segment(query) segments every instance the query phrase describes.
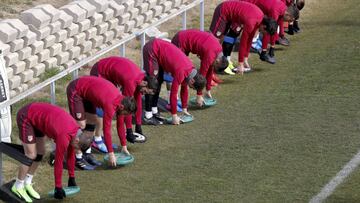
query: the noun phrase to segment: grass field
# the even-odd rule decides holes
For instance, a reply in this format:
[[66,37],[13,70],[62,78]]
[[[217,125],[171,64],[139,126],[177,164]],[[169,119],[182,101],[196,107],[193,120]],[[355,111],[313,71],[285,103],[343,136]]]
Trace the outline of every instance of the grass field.
[[[225,83],[214,90],[213,94],[218,100],[218,105],[214,108],[192,111],[196,120],[190,124],[178,126],[144,127],[144,131],[150,136],[146,144],[129,145],[130,150],[135,157],[135,164],[114,170],[102,169],[91,172],[76,172],[77,181],[81,188],[81,193],[75,197],[66,199],[70,202],[263,202],[307,202],[343,167],[360,148],[360,78],[360,39],[360,6],[356,0],[312,0],[307,2],[301,21],[302,33],[291,37],[291,47],[276,51],[277,65],[270,65],[260,62],[257,55],[252,55],[251,62],[257,71],[251,74],[242,76],[223,76]],[[325,202],[360,202],[360,173],[358,169]],[[35,179],[35,188],[39,188],[44,197],[47,191],[53,187],[52,169],[44,162]],[[14,177],[15,162],[7,161],[5,174],[7,178]],[[209,23],[210,14],[205,22]]]

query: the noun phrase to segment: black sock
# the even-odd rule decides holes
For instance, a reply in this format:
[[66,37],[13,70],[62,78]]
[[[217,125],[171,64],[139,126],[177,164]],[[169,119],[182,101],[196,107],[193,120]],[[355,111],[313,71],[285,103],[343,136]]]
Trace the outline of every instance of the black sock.
[[223,55],[226,57],[230,56],[233,48],[234,44],[232,44],[227,42],[223,42],[222,46],[223,50]]
[[274,57],[275,56],[274,53],[274,48],[272,47],[270,47],[269,51],[269,55],[270,57]]
[[141,134],[142,134],[142,130],[141,125],[136,124],[135,128],[135,132]]
[[286,32],[290,35],[294,35],[294,30],[293,25],[289,25],[288,28],[288,32]]

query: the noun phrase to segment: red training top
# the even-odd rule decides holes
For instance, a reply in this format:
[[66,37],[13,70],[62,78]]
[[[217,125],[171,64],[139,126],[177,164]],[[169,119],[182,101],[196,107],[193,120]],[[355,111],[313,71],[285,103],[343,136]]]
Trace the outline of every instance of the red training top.
[[[172,43],[178,47],[188,56],[190,52],[197,55],[201,59],[200,74],[206,77],[207,81],[206,90],[211,90],[211,86],[212,76],[214,71],[212,65],[217,58],[218,54],[222,52],[222,47],[219,42],[217,38],[212,34],[208,32],[204,32],[199,30],[191,29],[193,30],[188,30],[180,31],[176,34],[172,41]],[[202,91],[198,91],[197,94],[202,96]]]
[[74,171],[75,167],[75,152],[73,147],[70,143],[72,138],[76,136],[77,132],[80,128],[72,116],[65,111],[61,108],[57,106],[46,103],[31,103],[22,108],[28,108],[27,114],[27,118],[33,127],[41,132],[51,139],[53,139],[56,144],[55,158],[54,171],[55,183],[55,187],[62,187],[62,177],[63,163],[64,155],[66,154],[67,165],[69,177],[75,177]]
[[288,6],[292,5],[294,1],[292,0],[280,0],[286,4],[286,6]]
[[[85,100],[91,102],[95,106],[100,108],[104,110],[103,123],[103,131],[106,145],[109,152],[113,152],[111,131],[112,119],[118,109],[121,110],[124,108],[121,102],[124,97],[116,87],[110,82],[104,79],[92,76],[84,76],[75,80],[76,82],[76,90],[78,95]],[[118,135],[121,135],[120,128],[124,124],[120,122],[120,114],[117,114],[117,127]],[[126,137],[120,137],[120,141],[122,146],[126,146]]]
[[[137,111],[135,115],[136,124],[141,125],[142,113],[142,95],[137,86],[144,80],[145,74],[137,65],[130,60],[126,58],[120,57],[110,57],[102,59],[98,63],[98,72],[99,76],[111,82],[117,86],[122,86],[122,94],[125,96],[132,96],[136,99],[137,105]],[[133,116],[129,115],[125,117],[126,127],[131,129],[132,123],[132,117]],[[124,129],[120,132],[124,134],[120,136],[125,136],[125,131]],[[121,116],[121,119],[124,119],[124,116]]]
[[[279,0],[238,0],[241,1],[245,1],[254,4],[260,8],[266,16],[273,18],[278,24],[282,33],[279,34],[282,36],[284,36],[283,22],[283,18],[285,14],[287,7],[283,1]],[[270,37],[270,36],[267,32],[264,36],[262,41],[263,45],[263,49],[266,49],[269,42],[270,40],[271,44],[271,45],[275,45],[275,42],[277,38],[277,34],[274,35]]]
[[240,40],[240,44],[238,56],[238,62],[244,62],[244,57],[248,57],[253,38],[263,19],[264,15],[262,11],[255,5],[247,2],[235,1],[226,1],[221,3],[222,5],[221,10],[221,14],[227,21],[237,25],[242,26],[243,31]]
[[[176,115],[177,111],[177,94],[180,84],[181,86],[181,99],[183,108],[187,108],[188,96],[188,89],[186,79],[190,74],[194,66],[188,57],[179,49],[171,43],[160,39],[154,39],[147,42],[152,44],[151,50],[146,50],[151,52],[149,60],[153,60],[157,61],[158,65],[166,72],[172,75],[173,79],[171,88],[170,99],[171,113]],[[152,76],[155,76],[156,74],[154,69],[150,67],[147,73]]]

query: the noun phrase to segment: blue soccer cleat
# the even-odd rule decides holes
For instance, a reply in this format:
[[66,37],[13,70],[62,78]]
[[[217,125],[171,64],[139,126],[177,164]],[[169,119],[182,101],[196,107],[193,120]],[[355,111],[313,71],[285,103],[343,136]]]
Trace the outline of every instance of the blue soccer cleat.
[[101,152],[102,153],[108,153],[107,147],[106,146],[104,142],[102,141],[104,140],[99,141],[95,141],[95,139],[92,144],[92,147]]

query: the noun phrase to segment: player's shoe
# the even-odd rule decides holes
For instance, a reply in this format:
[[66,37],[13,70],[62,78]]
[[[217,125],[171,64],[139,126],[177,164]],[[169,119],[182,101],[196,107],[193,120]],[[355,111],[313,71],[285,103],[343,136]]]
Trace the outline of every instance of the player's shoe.
[[14,186],[16,185],[14,184],[11,189],[11,191],[21,199],[26,200],[24,201],[29,203],[33,202],[31,198],[28,195],[25,189],[25,188],[18,189]]
[[162,117],[159,111],[158,113],[154,114],[153,115],[154,118],[161,122],[162,125],[165,119],[163,116]]
[[95,139],[92,144],[92,147],[99,151],[103,153],[108,153],[107,147],[106,146],[104,142],[102,141],[104,140],[99,141],[95,141]]
[[94,170],[95,168],[96,167],[90,164],[83,158],[80,159],[76,158],[76,162],[75,165],[78,169],[85,170]]
[[[171,111],[171,107],[169,103],[168,105],[167,103],[166,108],[168,111]],[[177,112],[182,112],[182,108],[178,105],[177,106]]]
[[277,40],[279,44],[285,46],[289,46],[290,45],[290,41],[285,37],[279,37],[279,39]]
[[38,199],[39,201],[40,197],[39,193],[34,190],[32,186],[32,184],[25,184],[25,189],[26,191],[32,198],[37,199]]
[[276,62],[275,57],[271,57],[268,53],[265,52],[267,51],[262,51],[262,53],[260,55],[260,59],[263,61],[265,61],[271,64],[275,64]]
[[91,153],[84,153],[83,156],[84,159],[90,164],[94,166],[101,166],[102,164],[103,163],[97,160],[96,159]]
[[160,121],[153,116],[150,118],[148,118],[144,117],[143,119],[143,123],[146,125],[160,125],[164,123]]

